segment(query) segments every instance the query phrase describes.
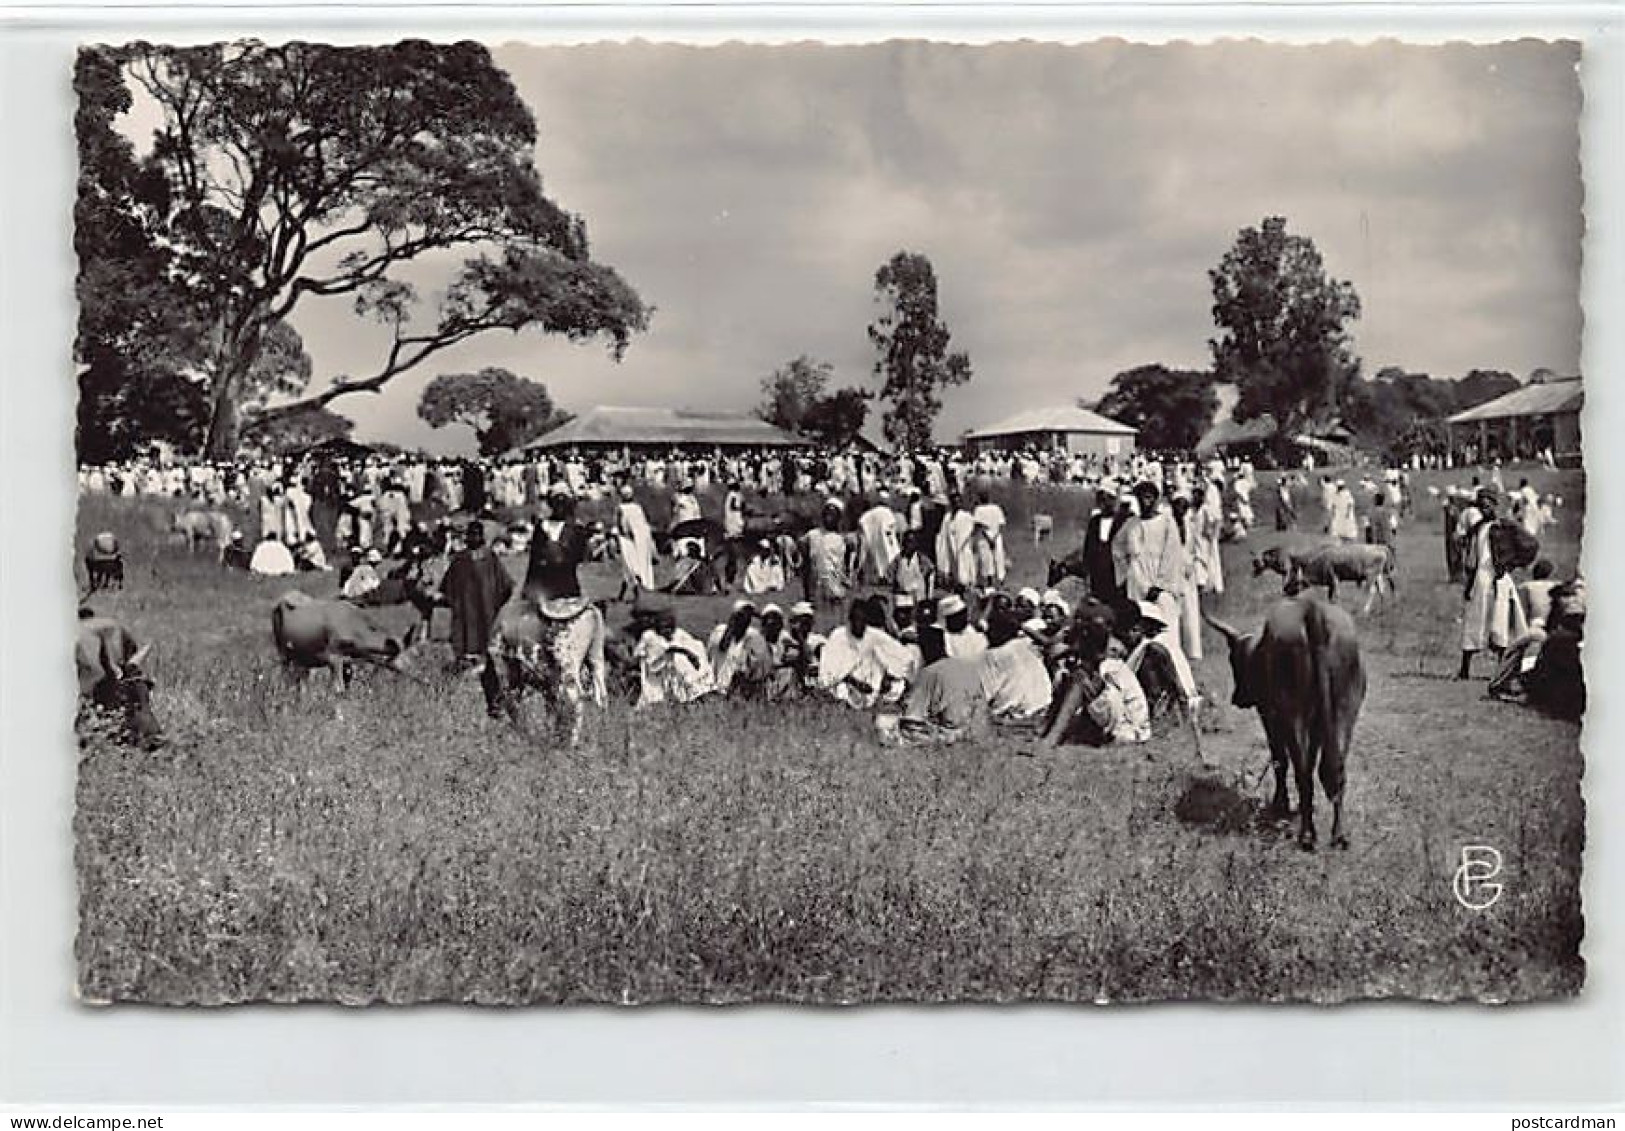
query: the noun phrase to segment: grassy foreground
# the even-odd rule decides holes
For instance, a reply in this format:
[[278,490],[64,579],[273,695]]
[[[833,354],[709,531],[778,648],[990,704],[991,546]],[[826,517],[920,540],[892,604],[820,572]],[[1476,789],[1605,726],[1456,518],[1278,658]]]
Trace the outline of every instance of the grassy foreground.
[[[86,742],[78,783],[79,984],[86,999],[216,1003],[266,1000],[544,1002],[1303,999],[1392,996],[1513,1000],[1577,993],[1583,980],[1579,883],[1584,821],[1578,727],[1483,698],[1484,682],[1452,683],[1460,592],[1444,582],[1437,505],[1419,489],[1420,512],[1401,534],[1399,601],[1360,621],[1371,684],[1349,767],[1349,852],[1299,853],[1286,826],[1263,821],[1265,748],[1257,716],[1228,708],[1229,675],[1215,634],[1196,670],[1215,708],[1202,733],[1203,765],[1187,729],[1138,748],[1031,753],[992,743],[931,750],[877,748],[869,718],[834,706],[751,707],[725,703],[635,713],[619,703],[594,716],[577,751],[529,748],[507,725],[486,721],[474,681],[442,681],[429,690],[382,672],[364,673],[343,698],[321,681],[300,689],[282,674],[269,641],[269,608],[288,583],[223,573],[162,537],[162,506],[96,498],[82,504],[78,547],[99,529],[115,530],[126,548],[129,589],[93,602],[154,643],[155,707],[173,743],[152,755]],[[1028,544],[1026,515],[1051,512],[1063,545],[1077,541],[1086,492],[1004,490],[1017,584],[1041,582],[1045,555]],[[1227,591],[1212,610],[1250,628],[1279,588],[1279,577],[1251,578],[1246,553],[1274,542],[1267,506],[1249,546],[1226,547]],[[1461,907],[1450,885],[1464,844],[1495,846],[1504,856],[1503,897],[1485,912]],[[1536,476],[1567,503],[1545,550],[1566,574],[1577,562],[1584,490],[1578,472]],[[680,602],[683,625],[699,633],[720,619],[726,600]]]

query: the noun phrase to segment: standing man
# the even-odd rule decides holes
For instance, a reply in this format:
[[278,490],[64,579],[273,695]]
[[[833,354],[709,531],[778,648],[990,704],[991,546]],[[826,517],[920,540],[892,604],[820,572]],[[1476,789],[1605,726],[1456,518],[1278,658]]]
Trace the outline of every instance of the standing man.
[[1087,521],[1083,546],[1083,556],[1090,594],[1100,601],[1109,602],[1113,599],[1117,585],[1111,547],[1113,535],[1117,526],[1117,496],[1103,484],[1095,492],[1094,509]]
[[500,684],[489,653],[494,623],[500,610],[512,595],[513,584],[505,568],[485,544],[483,522],[476,518],[468,523],[464,533],[464,546],[452,558],[442,582],[442,592],[449,608],[451,623],[451,643],[454,653],[466,665],[480,664],[480,683],[486,699],[488,713],[495,717],[499,715]]
[[627,482],[620,487],[616,532],[623,573],[623,593],[629,586],[633,599],[641,591],[655,590],[652,532],[644,510],[636,500],[632,486]]
[[848,546],[846,537],[839,531],[842,509],[839,503],[832,499],[824,505],[819,524],[805,534],[802,549],[804,594],[808,603],[836,604],[846,597],[850,585],[847,566]]
[[726,554],[725,571],[725,581],[728,588],[732,589],[741,570],[741,564],[748,557],[745,541],[745,512],[743,496],[737,478],[729,478],[723,504],[723,520],[724,546]]
[[1143,480],[1132,489],[1140,516],[1130,523],[1127,532],[1128,574],[1126,581],[1127,596],[1130,600],[1151,602],[1163,611],[1165,624],[1178,625],[1185,574],[1185,550],[1172,514],[1160,505],[1161,491],[1155,484]]

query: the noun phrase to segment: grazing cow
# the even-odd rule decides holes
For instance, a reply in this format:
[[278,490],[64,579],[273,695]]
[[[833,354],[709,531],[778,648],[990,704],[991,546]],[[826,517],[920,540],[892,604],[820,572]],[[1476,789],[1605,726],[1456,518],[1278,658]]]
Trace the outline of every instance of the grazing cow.
[[104,531],[95,536],[84,558],[87,576],[89,592],[94,593],[102,589],[117,588],[122,589],[124,584],[123,560],[117,538],[113,533]]
[[604,707],[607,697],[607,669],[605,655],[605,622],[601,609],[581,598],[563,598],[538,604],[525,600],[512,601],[499,612],[492,634],[490,653],[492,668],[498,678],[487,689],[489,711],[503,710],[517,724],[519,698],[528,687],[541,691],[572,746],[579,740],[582,717],[583,684],[597,706]]
[[284,593],[272,610],[272,636],[283,662],[291,668],[312,669],[326,667],[332,671],[336,687],[342,690],[348,683],[350,662],[365,662],[415,678],[401,666],[403,643],[374,626],[358,606],[346,601],[315,599],[297,590]]
[[1280,818],[1289,814],[1286,777],[1289,764],[1296,778],[1300,817],[1299,846],[1312,851],[1317,840],[1313,814],[1315,772],[1333,808],[1332,844],[1346,849],[1348,842],[1342,815],[1346,765],[1354,727],[1364,698],[1366,679],[1354,623],[1347,611],[1309,596],[1282,599],[1269,610],[1261,632],[1244,634],[1211,617],[1205,619],[1227,639],[1235,688],[1231,703],[1238,708],[1256,707],[1264,727],[1275,772],[1275,791],[1270,810]]
[[150,650],[150,645],[139,645],[127,629],[115,619],[97,615],[89,609],[81,609],[75,652],[81,705],[100,709],[119,717],[124,740],[151,749],[163,744],[162,730],[151,708],[151,681],[141,668]]
[[1333,543],[1294,548],[1272,547],[1253,558],[1253,571],[1255,578],[1269,570],[1284,575],[1286,592],[1293,594],[1310,585],[1325,586],[1330,600],[1335,601],[1338,581],[1351,581],[1368,590],[1363,612],[1369,614],[1377,594],[1390,592],[1395,588],[1394,557],[1391,548],[1377,544]]
[[213,541],[222,560],[234,528],[231,518],[217,510],[194,510],[172,514],[171,533],[186,537],[189,551],[195,552],[201,543]]

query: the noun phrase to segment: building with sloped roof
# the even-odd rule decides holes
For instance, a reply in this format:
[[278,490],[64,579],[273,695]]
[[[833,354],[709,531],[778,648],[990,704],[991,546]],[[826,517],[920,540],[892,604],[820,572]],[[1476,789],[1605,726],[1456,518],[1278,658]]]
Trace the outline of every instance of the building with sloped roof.
[[570,448],[661,448],[795,447],[807,445],[805,440],[752,415],[627,406],[595,406],[526,445],[526,450]]
[[1445,421],[1452,452],[1472,447],[1478,460],[1529,458],[1550,449],[1561,462],[1578,464],[1581,457],[1580,415],[1585,403],[1581,378],[1554,377],[1538,372],[1527,384],[1504,395],[1451,416]]
[[964,433],[964,442],[972,451],[1025,449],[1034,447],[1046,450],[1098,455],[1122,455],[1134,450],[1137,433],[1136,429],[1075,405],[1030,410]]

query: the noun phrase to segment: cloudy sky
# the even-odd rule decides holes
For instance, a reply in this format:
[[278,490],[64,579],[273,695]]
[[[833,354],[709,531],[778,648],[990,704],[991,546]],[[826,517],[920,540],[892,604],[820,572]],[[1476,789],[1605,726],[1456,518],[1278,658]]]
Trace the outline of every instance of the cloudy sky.
[[[1353,281],[1365,308],[1354,335],[1368,374],[1388,364],[1453,377],[1475,367],[1579,371],[1582,202],[1578,148],[1578,48],[1528,42],[1494,47],[1015,45],[979,48],[903,42],[865,47],[506,46],[495,51],[539,121],[538,165],[552,197],[587,218],[595,256],[619,269],[658,312],[619,365],[600,348],[512,334],[477,339],[398,379],[383,396],[343,398],[333,406],[358,421],[358,435],[457,450],[470,443],[464,428],[433,432],[415,418],[416,396],[432,375],[496,364],[546,384],[566,409],[608,402],[748,410],[766,373],[801,352],[832,361],[840,383],[876,384],[865,328],[874,314],[873,272],[899,248],[926,253],[936,266],[943,317],[975,368],[972,383],[948,393],[938,439],[1020,410],[1100,394],[1115,372],[1143,363],[1204,367],[1212,330],[1207,275],[1242,228],[1276,213],[1318,244],[1333,275]],[[371,371],[382,341],[338,299],[298,313],[319,379]]]

